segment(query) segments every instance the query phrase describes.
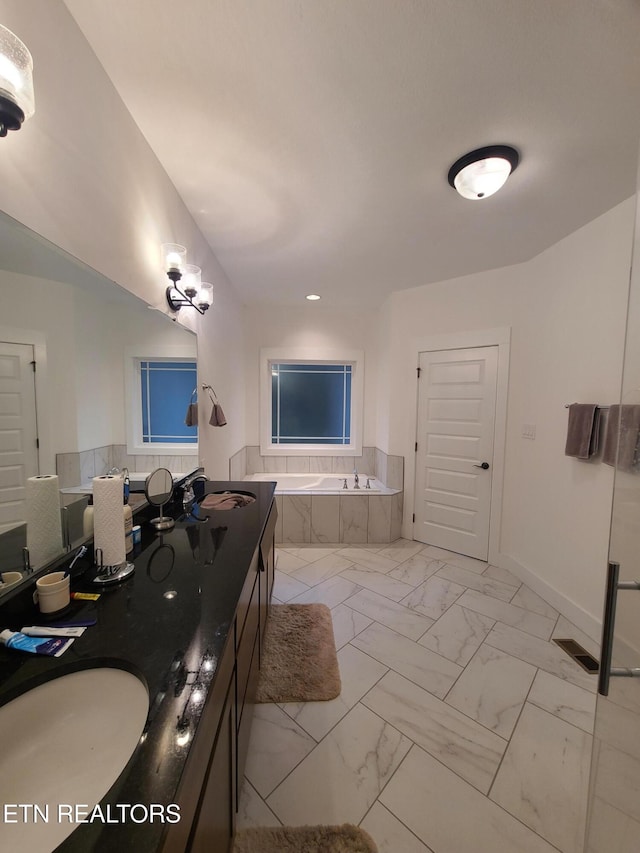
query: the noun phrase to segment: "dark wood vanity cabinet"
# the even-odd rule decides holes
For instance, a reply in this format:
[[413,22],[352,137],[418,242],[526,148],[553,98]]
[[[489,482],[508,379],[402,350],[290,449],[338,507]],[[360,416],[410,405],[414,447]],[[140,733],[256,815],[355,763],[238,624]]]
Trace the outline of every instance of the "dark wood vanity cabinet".
[[231,847],[235,826],[235,814],[237,806],[235,779],[237,762],[236,755],[235,718],[235,671],[222,707],[219,726],[211,753],[211,758],[192,836],[185,849],[198,853],[227,853]]
[[[202,737],[198,737],[193,748],[198,749],[201,766],[206,760],[206,767],[200,787],[183,785],[183,795],[197,799],[197,807],[191,799],[187,809],[193,815],[190,832],[169,831],[162,853],[186,851],[193,853],[230,853],[235,829],[235,819],[246,760],[261,658],[264,653],[264,635],[273,588],[275,565],[275,550],[274,537],[277,512],[274,500],[259,546],[254,555],[242,589],[234,622],[200,726],[204,726]],[[194,780],[203,776],[194,767]],[[211,744],[208,755],[204,754],[207,743]]]
[[259,591],[260,613],[260,632],[261,636],[260,653],[263,653],[264,632],[266,627],[268,610],[270,606],[273,590],[275,571],[275,527],[277,519],[277,513],[276,506],[274,501],[259,548]]

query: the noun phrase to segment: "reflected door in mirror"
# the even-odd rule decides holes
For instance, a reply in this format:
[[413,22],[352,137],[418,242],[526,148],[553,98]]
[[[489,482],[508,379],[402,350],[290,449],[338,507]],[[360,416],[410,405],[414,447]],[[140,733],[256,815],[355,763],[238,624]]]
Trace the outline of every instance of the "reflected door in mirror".
[[0,533],[24,523],[25,513],[26,482],[29,477],[35,476],[38,472],[36,417],[34,376],[33,370],[34,354],[32,345],[0,342]]

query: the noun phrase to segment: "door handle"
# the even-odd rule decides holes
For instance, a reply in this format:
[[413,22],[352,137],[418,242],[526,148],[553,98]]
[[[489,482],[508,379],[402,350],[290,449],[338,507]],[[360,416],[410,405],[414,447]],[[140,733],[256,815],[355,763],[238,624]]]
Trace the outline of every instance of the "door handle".
[[474,467],[476,467],[480,468],[484,470],[488,470],[490,467],[489,463],[485,461],[480,464],[474,464]]
[[614,676],[623,677],[640,677],[640,668],[611,667],[612,657],[616,607],[618,590],[640,590],[640,581],[627,581],[619,582],[619,563],[609,561],[608,568],[602,632],[601,653],[598,682],[598,694],[608,696],[610,677]]

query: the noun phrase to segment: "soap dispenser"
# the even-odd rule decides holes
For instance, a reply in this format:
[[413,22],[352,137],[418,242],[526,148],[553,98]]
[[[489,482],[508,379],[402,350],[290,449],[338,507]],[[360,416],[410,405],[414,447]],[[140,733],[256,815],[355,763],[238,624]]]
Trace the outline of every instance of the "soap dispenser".
[[88,503],[83,513],[83,535],[85,538],[93,535],[94,529],[94,513],[93,496],[89,495]]

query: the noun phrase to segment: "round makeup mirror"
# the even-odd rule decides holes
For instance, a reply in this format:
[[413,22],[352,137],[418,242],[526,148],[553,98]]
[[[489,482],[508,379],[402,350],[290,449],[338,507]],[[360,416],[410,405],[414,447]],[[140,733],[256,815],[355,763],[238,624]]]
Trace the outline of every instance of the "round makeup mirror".
[[158,530],[167,530],[173,527],[175,522],[171,517],[165,516],[163,511],[164,505],[171,498],[173,491],[173,478],[170,471],[165,468],[157,468],[146,478],[144,491],[147,500],[151,505],[160,507],[159,516],[150,520],[150,524]]

